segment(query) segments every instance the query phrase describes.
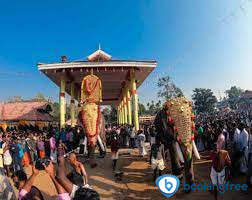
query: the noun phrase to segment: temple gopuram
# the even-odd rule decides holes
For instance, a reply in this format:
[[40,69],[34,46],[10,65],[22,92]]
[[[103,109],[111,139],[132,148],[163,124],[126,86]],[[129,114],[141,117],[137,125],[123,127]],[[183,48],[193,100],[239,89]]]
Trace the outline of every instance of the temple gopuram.
[[139,130],[138,107],[138,99],[137,90],[157,65],[156,60],[124,60],[112,59],[112,56],[108,54],[99,48],[97,51],[88,56],[86,60],[78,61],[68,61],[67,56],[62,56],[60,62],[50,63],[39,63],[37,68],[59,87],[60,118],[60,128],[64,128],[66,124],[66,120],[65,116],[66,112],[66,93],[71,96],[70,104],[71,126],[74,126],[76,121],[75,116],[75,103],[81,103],[81,89],[83,77],[93,74],[101,79],[102,89],[101,93],[102,95],[100,105],[115,105],[117,108],[117,116],[119,124],[133,124],[136,130]]

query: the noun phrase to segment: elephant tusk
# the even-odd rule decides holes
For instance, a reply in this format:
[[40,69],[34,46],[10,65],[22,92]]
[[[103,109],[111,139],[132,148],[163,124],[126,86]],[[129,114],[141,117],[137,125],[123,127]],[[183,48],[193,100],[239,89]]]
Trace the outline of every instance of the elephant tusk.
[[195,143],[193,139],[192,144],[193,152],[196,158],[196,159],[200,160],[200,155],[198,151]]
[[184,163],[184,158],[180,147],[177,141],[176,144],[176,149],[177,155],[181,163]]

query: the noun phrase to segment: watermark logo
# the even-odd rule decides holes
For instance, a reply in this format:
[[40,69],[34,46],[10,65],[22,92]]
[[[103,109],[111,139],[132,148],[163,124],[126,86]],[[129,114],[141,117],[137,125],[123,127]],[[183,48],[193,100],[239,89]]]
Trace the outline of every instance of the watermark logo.
[[241,185],[239,184],[233,184],[229,182],[227,182],[224,184],[211,184],[203,182],[205,183],[201,184],[193,184],[191,185],[184,183],[183,189],[186,190],[200,190],[198,191],[205,190],[216,190],[220,192],[218,193],[225,193],[225,191],[232,190],[246,190],[248,189],[248,185],[246,184]]
[[171,175],[164,175],[159,177],[158,177],[155,182],[158,188],[164,196],[169,197],[171,197],[177,190],[180,184],[180,183],[179,179],[175,176]]

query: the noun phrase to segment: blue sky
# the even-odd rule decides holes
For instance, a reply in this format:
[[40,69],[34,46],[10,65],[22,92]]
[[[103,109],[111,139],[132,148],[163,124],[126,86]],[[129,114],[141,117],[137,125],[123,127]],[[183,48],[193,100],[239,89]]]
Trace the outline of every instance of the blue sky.
[[40,62],[52,62],[59,61],[61,55],[67,55],[70,60],[83,59],[98,48],[98,43],[102,44],[102,49],[110,54],[115,58],[130,59],[154,59],[158,61],[158,67],[139,90],[140,101],[145,103],[151,100],[157,100],[157,95],[153,91],[159,90],[156,86],[158,78],[164,75],[170,75],[174,81],[189,98],[195,87],[211,88],[216,95],[221,94],[233,84],[245,89],[252,89],[252,0],[154,0],[100,1],[96,0],[84,1],[80,0],[68,1],[64,0],[24,1],[0,1],[0,101],[4,101],[10,96],[18,95],[28,98],[33,96],[38,92],[43,92],[46,96],[58,99],[58,88],[48,79],[38,72],[36,64]]

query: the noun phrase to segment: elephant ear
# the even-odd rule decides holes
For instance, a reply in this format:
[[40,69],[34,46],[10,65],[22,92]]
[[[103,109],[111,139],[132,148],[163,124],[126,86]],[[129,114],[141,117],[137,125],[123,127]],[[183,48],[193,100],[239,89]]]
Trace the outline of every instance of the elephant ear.
[[167,101],[165,106],[167,113],[168,119],[168,123],[172,124],[174,129],[175,134],[176,136],[175,137],[179,143],[182,143],[187,145],[191,144],[194,139],[194,127],[195,129],[194,120],[194,115],[192,110],[192,106],[191,102],[184,97],[176,97],[178,98],[174,98]]

